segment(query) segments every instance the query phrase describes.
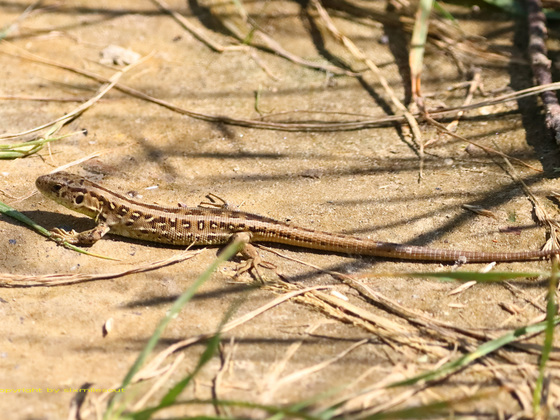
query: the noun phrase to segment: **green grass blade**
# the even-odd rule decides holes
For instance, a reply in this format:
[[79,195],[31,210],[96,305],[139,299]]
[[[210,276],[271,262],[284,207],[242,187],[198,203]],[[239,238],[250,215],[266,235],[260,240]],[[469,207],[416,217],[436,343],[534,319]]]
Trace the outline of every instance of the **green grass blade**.
[[21,143],[11,144],[0,144],[0,159],[13,159],[22,158],[34,154],[43,148],[45,144],[78,134],[80,132],[75,132],[55,137],[51,137],[62,127],[61,121],[51,127],[44,137],[34,140]]
[[209,340],[204,351],[199,360],[194,370],[170,389],[157,406],[148,408],[136,413],[130,414],[130,417],[135,420],[148,420],[156,412],[175,404],[178,397],[202,368],[204,366],[211,360],[219,345],[221,336],[218,332]]
[[451,13],[444,8],[440,1],[434,1],[433,6],[435,11],[436,11],[442,16],[446,19],[453,23],[454,27],[458,27],[458,23],[457,21]]
[[[549,321],[522,327],[508,333],[498,338],[485,343],[480,346],[473,352],[447,363],[435,370],[426,372],[405,380],[393,383],[387,386],[389,388],[413,385],[423,381],[431,381],[451,374],[465,367],[474,361],[491,353],[502,347],[527,335],[539,333],[548,329]],[[551,322],[554,326],[560,323],[560,317],[554,317]]]
[[558,312],[558,305],[556,299],[556,293],[558,286],[558,279],[559,263],[557,257],[553,258],[552,273],[550,277],[547,298],[547,316],[545,322],[546,326],[544,342],[539,364],[539,375],[536,382],[533,395],[533,410],[535,418],[540,418],[541,405],[543,402],[543,386],[545,375],[546,365],[549,359],[552,350],[554,338],[555,316]]
[[[123,380],[120,388],[126,388],[130,384],[133,377],[139,370],[160,339],[166,327],[176,315],[180,312],[184,305],[190,301],[200,286],[206,282],[221,263],[231,258],[241,250],[243,244],[238,241],[234,241],[223,250],[218,257],[213,262],[181,296],[176,300],[164,318],[160,322],[144,348]],[[116,402],[120,395],[110,401],[109,405],[104,417],[106,419],[113,418],[113,412]]]
[[208,341],[205,349],[200,357],[194,370],[169,390],[167,394],[163,397],[158,405],[154,407],[148,408],[139,412],[131,414],[131,418],[137,420],[147,420],[155,413],[160,410],[175,404],[178,397],[188,385],[197,375],[200,371],[212,358],[216,352],[220,343],[222,328],[231,317],[238,306],[242,299],[240,299],[232,304],[222,318],[216,332]]
[[444,272],[425,272],[405,273],[401,274],[406,277],[423,278],[435,278],[444,281],[466,281],[489,282],[498,282],[506,280],[511,280],[521,278],[536,278],[545,274],[541,272],[489,272],[485,273],[465,271],[448,271]]
[[169,406],[173,404],[184,389],[197,374],[212,358],[218,348],[220,342],[221,334],[216,334],[209,340],[205,349],[192,373],[187,376],[170,390],[165,396],[160,403],[161,408]]
[[[261,410],[273,416],[266,419],[270,420],[275,417],[279,419],[287,417],[308,420],[323,420],[321,417],[315,416],[302,411],[293,410],[291,407],[285,407],[255,403],[245,401],[229,400],[224,400],[206,399],[204,400],[195,399],[191,400],[185,400],[176,402],[175,405],[217,405],[223,407],[235,407]],[[224,419],[224,417],[197,417],[195,418],[209,418]]]

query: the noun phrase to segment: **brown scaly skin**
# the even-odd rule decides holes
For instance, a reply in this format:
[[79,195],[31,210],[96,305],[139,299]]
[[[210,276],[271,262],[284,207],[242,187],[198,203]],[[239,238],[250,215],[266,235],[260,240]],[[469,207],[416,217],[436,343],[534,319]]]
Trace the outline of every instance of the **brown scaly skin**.
[[73,244],[91,245],[109,232],[131,238],[173,245],[215,245],[228,243],[235,237],[246,242],[271,242],[312,249],[341,253],[367,255],[406,260],[418,260],[440,262],[498,262],[534,260],[552,256],[553,252],[548,251],[494,252],[464,251],[436,249],[383,242],[347,235],[324,232],[295,226],[263,216],[220,208],[199,207],[195,208],[169,207],[141,203],[109,190],[82,177],[64,172],[60,172],[38,177],[36,187],[47,197],[71,209],[93,218],[99,224],[94,229],[79,233],[54,229],[58,236]]

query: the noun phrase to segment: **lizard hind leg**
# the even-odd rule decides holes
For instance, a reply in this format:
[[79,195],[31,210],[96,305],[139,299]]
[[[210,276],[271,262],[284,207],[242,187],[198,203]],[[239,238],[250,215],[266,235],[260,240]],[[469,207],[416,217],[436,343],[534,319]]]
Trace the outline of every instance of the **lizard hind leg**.
[[250,242],[251,237],[249,232],[238,232],[232,236],[232,241],[238,241],[243,244],[240,254],[246,259],[245,263],[239,267],[235,275],[236,278],[249,270],[261,283],[265,283],[259,269],[259,266],[270,269],[275,269],[276,267],[271,263],[262,260],[255,247]]

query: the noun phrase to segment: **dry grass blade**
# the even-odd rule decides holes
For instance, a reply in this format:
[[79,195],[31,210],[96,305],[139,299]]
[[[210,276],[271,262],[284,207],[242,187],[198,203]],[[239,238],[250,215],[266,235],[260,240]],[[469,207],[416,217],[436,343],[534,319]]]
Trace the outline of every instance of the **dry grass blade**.
[[444,133],[450,136],[463,141],[481,149],[490,154],[500,156],[509,160],[513,161],[522,166],[524,166],[537,172],[543,172],[543,170],[535,167],[524,162],[523,160],[509,156],[502,152],[496,149],[488,147],[472,141],[464,137],[450,131],[442,124],[433,119],[433,118],[426,113],[425,117],[428,122]]
[[368,339],[363,339],[353,344],[343,351],[332,358],[324,361],[317,364],[295,372],[280,379],[275,383],[275,387],[281,387],[286,385],[295,381],[302,380],[306,376],[314,373],[336,362],[344,357],[352,351],[362,345],[368,342]]
[[[170,110],[193,118],[211,122],[217,122],[234,125],[265,129],[289,131],[326,131],[356,129],[382,125],[387,123],[401,120],[401,117],[397,116],[386,117],[370,121],[370,123],[358,121],[338,122],[305,123],[291,122],[270,122],[258,120],[240,119],[225,116],[209,114],[188,110],[161,99],[153,97],[123,84],[117,83],[115,88],[132,96],[157,104]],[[91,72],[45,58],[36,56],[24,50],[18,49],[20,53],[14,53],[0,49],[0,53],[55,67],[64,69],[90,78],[102,83],[107,83],[109,79]]]
[[[130,385],[165,374],[169,370],[170,366],[162,369],[160,366],[173,354],[179,350],[208,339],[216,335],[216,330],[208,333],[198,335],[178,342],[161,351],[140,370],[135,374],[130,383]],[[290,292],[278,297],[257,309],[226,323],[219,330],[222,334],[232,330],[243,324],[248,322],[269,310],[301,294],[307,293],[314,290],[329,288],[329,286],[315,286]],[[83,419],[92,414],[95,408],[100,407],[112,396],[108,393],[97,395],[92,407],[84,408],[80,413]],[[120,384],[114,384],[113,388],[117,388],[121,385]]]
[[145,406],[147,402],[157,391],[163,387],[167,387],[171,376],[186,356],[183,354],[179,354],[172,363],[163,370],[159,376],[159,377],[146,393],[133,405],[132,410],[137,411],[141,409]]
[[[330,286],[316,286],[288,292],[255,310],[248,313],[234,320],[227,322],[220,330],[222,334],[230,331],[271,309],[297,296],[316,290],[330,288]],[[140,379],[151,371],[157,369],[165,359],[175,352],[179,350],[214,336],[216,331],[198,335],[178,342],[170,346],[156,355],[146,367],[142,371],[138,372],[136,379]]]
[[[71,167],[87,161],[96,157],[102,156],[101,155],[106,152],[93,152],[93,153],[75,160],[66,164],[59,166],[55,169],[50,172],[51,173],[60,172],[58,171],[63,171]],[[110,151],[114,152],[114,148]]]
[[154,54],[152,53],[145,57],[144,57],[136,62],[127,66],[120,71],[116,73],[109,79],[109,83],[106,85],[101,87],[96,95],[70,112],[60,117],[53,121],[31,129],[18,133],[11,133],[0,135],[0,139],[19,137],[39,131],[60,122],[64,125],[81,114],[92,106],[117,84],[122,75],[131,69],[149,59]]
[[202,30],[193,25],[183,16],[179,13],[169,8],[169,6],[162,0],[152,0],[159,8],[172,16],[181,26],[187,30],[199,40],[215,51],[221,53],[227,51],[240,51],[249,49],[249,47],[245,45],[241,45],[223,46],[204,34]]
[[[478,67],[473,70],[473,76],[471,81],[469,84],[469,88],[463,104],[465,106],[472,104],[472,100],[476,91],[481,85],[481,71]],[[459,120],[463,115],[464,111],[460,110],[457,114],[455,118],[452,122],[447,125],[447,129],[450,131],[455,132],[458,126]]]
[[465,204],[464,203],[461,207],[474,213],[482,216],[492,218],[498,221],[498,217],[495,213],[480,206]]
[[354,315],[364,321],[366,321],[377,327],[376,330],[378,335],[382,335],[384,337],[407,337],[408,340],[411,340],[415,330],[406,325],[398,324],[383,316],[376,315],[357,306],[343,300],[335,296],[334,296],[317,291],[313,293],[314,297],[318,298],[322,301],[330,305],[334,308],[338,308],[347,314]]
[[364,62],[377,78],[387,93],[396,109],[403,114],[411,129],[417,142],[420,144],[422,143],[422,136],[417,122],[413,116],[397,97],[395,93],[375,63],[370,59],[347,37],[340,32],[324,8],[319,0],[311,0],[311,4],[315,7],[327,28],[338,41],[347,48],[354,57]]
[[5,26],[0,31],[0,40],[7,38],[14,29],[24,20],[30,16],[36,7],[42,3],[42,0],[37,0],[32,4],[27,7],[22,14],[17,17],[13,22]]
[[[305,122],[275,122],[235,118],[219,115],[207,114],[186,109],[158,98],[153,97],[123,84],[118,83],[113,87],[127,94],[158,105],[177,113],[201,120],[254,128],[295,132],[299,131],[320,132],[355,130],[383,126],[397,122],[399,123],[408,121],[401,115],[395,115],[354,121],[328,121],[315,123]],[[522,98],[536,95],[544,91],[560,90],[560,81],[549,85],[530,88],[504,95],[494,99],[482,101],[471,105],[444,109],[427,110],[428,114],[434,116],[445,116],[461,110],[469,110],[510,101],[516,101]],[[18,53],[9,52],[4,48],[0,47],[0,53],[67,70],[90,78],[102,83],[108,82],[107,78],[88,71],[31,54],[23,50]],[[477,144],[453,133],[445,131],[445,126],[439,125],[441,129],[450,135],[470,143],[485,150],[501,155],[501,153]],[[542,170],[531,166],[518,159],[511,158],[511,160],[537,171],[542,172]],[[416,112],[415,117],[424,117]]]
[[23,95],[4,95],[0,96],[0,100],[34,101],[43,102],[81,102],[89,100],[83,97],[63,97],[55,98],[35,96]]
[[[446,53],[453,58],[461,73],[465,71],[463,61],[470,63],[481,63],[487,65],[491,63],[498,65],[511,64],[512,61],[526,63],[526,61],[499,50],[499,48],[495,48],[482,36],[465,34],[458,25],[450,24],[447,19],[440,19],[436,16],[430,22],[427,41]],[[416,20],[411,15],[405,15],[406,11],[394,12],[381,11],[372,4],[376,2],[360,1],[349,2],[334,0],[322,0],[326,7],[333,10],[332,15],[336,13],[344,18],[361,21],[370,26],[371,22],[380,23],[384,25],[398,27],[408,33],[412,33]],[[396,9],[406,9],[412,11],[418,2],[412,2],[406,1],[402,7],[396,6]]]
[[[372,321],[372,313],[359,308],[355,305],[350,304],[327,294],[321,294],[315,292],[309,294],[297,297],[296,302],[309,306],[324,313],[331,318],[358,327],[375,336],[394,350],[402,354],[409,359],[414,359],[413,355],[417,352],[428,353],[434,357],[443,357],[447,352],[446,348],[449,344],[445,339],[443,342],[427,341],[416,329],[409,327],[410,332],[406,334],[399,333],[403,326],[396,323],[392,323],[398,327],[394,329],[380,328]],[[385,320],[386,325],[390,323]]]
[[151,271],[190,259],[199,254],[203,250],[185,251],[166,259],[141,265],[133,269],[115,273],[97,274],[52,274],[32,276],[26,275],[17,275],[4,273],[0,275],[0,287],[12,288],[19,287],[48,287],[75,284],[85,282],[118,278],[133,274],[144,272]]
[[[264,391],[261,396],[261,401],[268,403],[269,402],[274,401],[277,381],[281,374],[286,368],[289,361],[293,359],[298,350],[300,350],[304,342],[303,340],[298,340],[290,345],[288,349],[284,353],[281,359],[274,362],[267,368],[266,380],[261,387]],[[311,335],[325,322],[321,322],[310,326],[305,330],[305,334]]]
[[[281,253],[270,248],[259,245],[259,247],[277,255],[329,274],[340,280],[357,291],[368,301],[385,310],[402,318],[419,329],[423,329],[433,337],[437,337],[442,342],[451,344],[462,343],[465,350],[469,351],[480,343],[495,339],[497,335],[488,332],[461,326],[432,317],[425,313],[416,311],[402,305],[395,301],[372,289],[355,277],[324,269],[297,259],[285,256]],[[380,330],[375,330],[373,325],[366,322],[368,312],[360,309],[352,317],[352,307],[356,307],[337,298],[337,302],[333,301],[333,307],[339,306],[345,310],[342,314],[334,310],[330,312],[327,311],[328,306],[321,306],[317,302],[315,306],[337,319],[352,323],[378,335],[381,339],[388,338],[400,342],[398,337],[388,335]],[[411,336],[401,342],[408,346],[421,348],[423,352],[436,350],[420,337],[414,342]],[[406,275],[408,273],[369,273],[366,277],[394,277]],[[538,354],[538,350],[514,343],[508,345],[531,354]],[[326,301],[334,300],[334,297],[323,294]],[[500,351],[500,356],[505,357]]]
[[509,170],[509,175],[520,184],[531,202],[532,202],[536,218],[541,224],[546,226],[549,232],[550,236],[543,248],[550,251],[557,250],[560,254],[560,224],[549,215],[538,199],[529,188],[526,184],[517,174],[514,167],[506,156],[502,156]]
[[411,75],[412,93],[415,100],[420,109],[424,109],[424,106],[421,93],[421,75],[422,71],[424,54],[429,24],[429,19],[433,1],[431,0],[420,0],[417,11],[412,36],[409,57],[409,62]]
[[207,6],[211,12],[230,33],[240,41],[251,46],[271,52],[292,62],[302,66],[327,72],[338,75],[357,76],[357,73],[326,64],[322,64],[312,61],[303,58],[286,50],[279,43],[269,36],[258,27],[252,23],[248,13],[244,8],[241,0],[237,0],[233,2],[224,2],[220,0],[207,0]]
[[455,295],[461,293],[477,284],[477,282],[475,281],[469,281],[471,282],[466,282],[456,288],[452,290],[447,293],[449,297],[450,296]]

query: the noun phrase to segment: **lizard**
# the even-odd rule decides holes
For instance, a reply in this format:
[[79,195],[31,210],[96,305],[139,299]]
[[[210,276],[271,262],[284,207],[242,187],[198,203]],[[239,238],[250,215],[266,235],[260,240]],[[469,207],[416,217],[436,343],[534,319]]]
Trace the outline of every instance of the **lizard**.
[[[51,230],[56,238],[78,245],[92,245],[108,233],[141,240],[173,245],[219,245],[226,244],[235,239],[247,246],[255,242],[273,242],[303,248],[355,255],[366,255],[401,260],[416,260],[436,262],[492,262],[525,261],[550,257],[558,251],[541,250],[508,252],[465,251],[450,249],[437,249],[380,241],[343,234],[332,233],[301,227],[260,215],[228,209],[226,205],[220,208],[200,207],[171,207],[142,203],[110,190],[83,177],[65,172],[57,172],[41,176],[36,181],[36,186],[43,195],[70,209],[81,213],[94,219],[97,224],[93,229],[78,233],[74,231],[68,232],[58,228]],[[254,257],[255,251],[246,254]]]

